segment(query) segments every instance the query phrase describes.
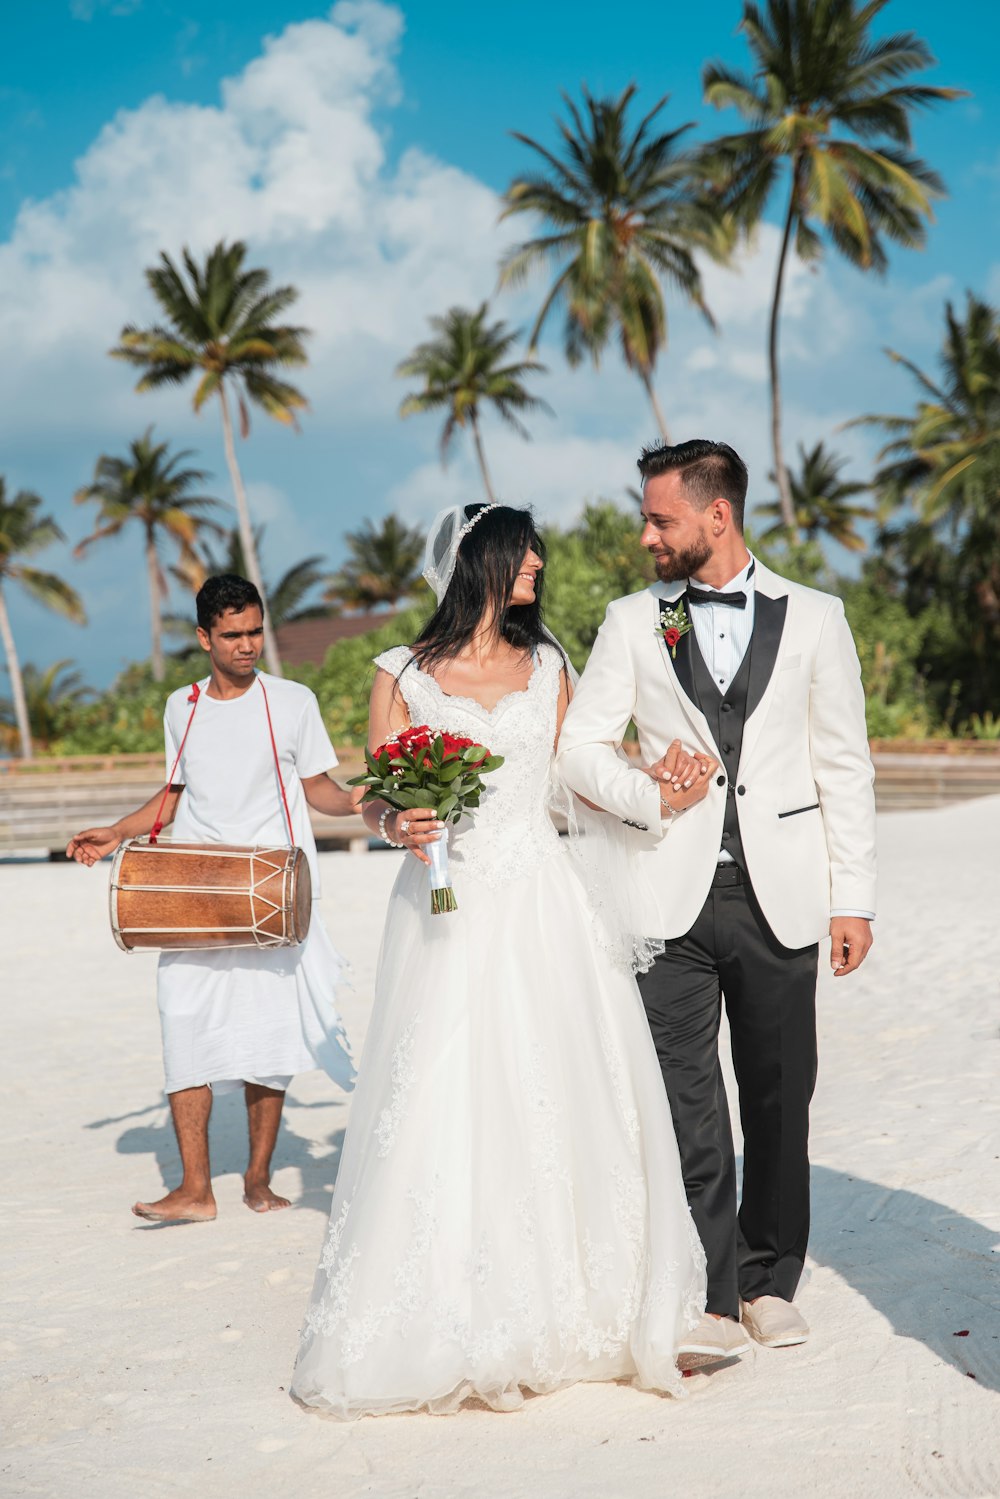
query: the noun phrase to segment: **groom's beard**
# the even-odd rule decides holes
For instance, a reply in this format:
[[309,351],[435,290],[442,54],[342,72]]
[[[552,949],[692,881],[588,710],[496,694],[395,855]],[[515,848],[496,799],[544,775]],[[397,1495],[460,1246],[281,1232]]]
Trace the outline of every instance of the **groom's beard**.
[[697,574],[712,559],[713,551],[705,537],[701,537],[696,543],[683,549],[666,550],[659,554],[653,554],[657,576],[661,582],[670,583],[685,580]]

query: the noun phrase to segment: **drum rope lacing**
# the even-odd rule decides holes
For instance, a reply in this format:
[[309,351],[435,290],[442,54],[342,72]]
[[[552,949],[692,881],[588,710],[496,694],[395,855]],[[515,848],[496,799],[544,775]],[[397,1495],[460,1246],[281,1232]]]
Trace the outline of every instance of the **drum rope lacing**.
[[[191,926],[169,928],[170,935],[190,935],[208,932],[233,933],[250,933],[258,947],[283,946],[282,936],[265,931],[263,926],[276,915],[288,909],[287,868],[284,860],[275,861],[275,856],[285,851],[261,847],[249,851],[251,870],[250,890],[245,885],[231,886],[212,885],[183,887],[186,894],[251,896],[252,919],[250,925],[197,927]],[[203,858],[231,859],[248,857],[248,851],[235,852],[227,849],[213,849],[209,844],[189,848],[173,845],[170,850],[171,854]],[[171,885],[130,883],[124,886],[112,878],[111,891],[169,893],[175,893],[177,887]],[[123,935],[146,934],[163,931],[163,926],[147,927],[118,925],[117,932]],[[278,901],[265,893],[261,888],[276,876],[282,876],[281,897]],[[132,853],[151,852],[149,845],[132,844]],[[266,908],[261,916],[257,914],[258,904]],[[258,863],[268,872],[257,874]]]

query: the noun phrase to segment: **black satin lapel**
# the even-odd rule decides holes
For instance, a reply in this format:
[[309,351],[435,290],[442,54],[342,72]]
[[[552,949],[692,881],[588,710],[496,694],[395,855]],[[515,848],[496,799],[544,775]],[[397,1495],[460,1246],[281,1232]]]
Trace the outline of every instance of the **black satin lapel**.
[[788,595],[772,598],[758,591],[755,597],[755,616],[751,647],[751,655],[745,720],[749,719],[763,698],[772,674],[780,646],[787,611]]
[[[697,689],[695,683],[691,650],[694,639],[694,632],[692,627],[678,640],[675,657],[668,646],[664,646],[669,661],[679,685],[693,706],[700,711]],[[685,594],[673,602],[672,607],[683,605],[685,613],[690,621],[690,612],[687,605],[687,596]]]

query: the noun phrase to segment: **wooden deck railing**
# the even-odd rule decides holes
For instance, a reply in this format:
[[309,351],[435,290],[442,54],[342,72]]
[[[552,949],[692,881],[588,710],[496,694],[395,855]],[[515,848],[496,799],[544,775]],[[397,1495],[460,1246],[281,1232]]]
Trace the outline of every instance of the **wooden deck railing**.
[[[13,760],[0,760],[0,857],[59,853],[73,834],[85,826],[111,823],[152,796],[163,785],[164,765],[159,755],[102,755],[64,759],[38,759],[27,764]],[[944,741],[933,745],[881,741],[872,745],[876,774],[876,799],[880,811],[932,808],[960,800],[1000,794],[1000,744]],[[368,832],[360,817],[333,819],[312,814],[312,826],[322,848],[367,848]],[[362,768],[360,750],[345,751],[336,777],[343,782]]]

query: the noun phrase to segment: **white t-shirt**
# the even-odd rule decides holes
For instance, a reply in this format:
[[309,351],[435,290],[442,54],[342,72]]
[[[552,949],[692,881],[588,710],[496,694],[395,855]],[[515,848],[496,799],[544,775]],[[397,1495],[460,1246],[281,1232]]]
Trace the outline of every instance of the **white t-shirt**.
[[[289,839],[269,731],[265,700],[270,711],[295,842],[306,854],[311,870],[314,898],[320,894],[317,854],[301,780],[332,770],[339,763],[311,690],[298,683],[257,672],[257,681],[237,699],[219,700],[207,695],[208,677],[198,683],[201,691],[174,783],[184,785],[171,835],[179,841],[288,846]],[[171,693],[164,712],[165,774],[169,778],[191,714],[190,687]]]

